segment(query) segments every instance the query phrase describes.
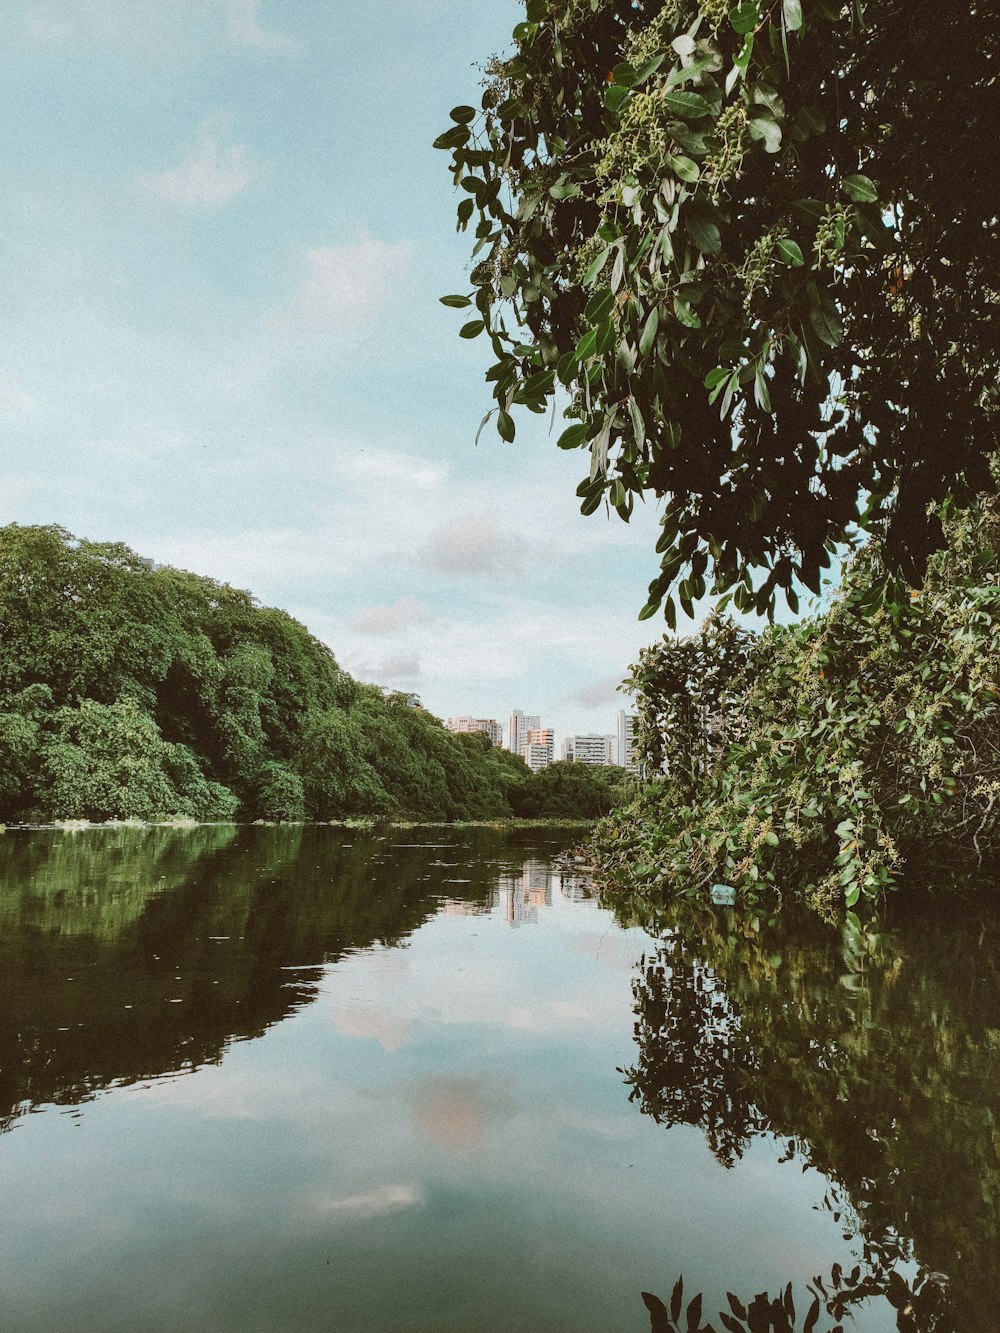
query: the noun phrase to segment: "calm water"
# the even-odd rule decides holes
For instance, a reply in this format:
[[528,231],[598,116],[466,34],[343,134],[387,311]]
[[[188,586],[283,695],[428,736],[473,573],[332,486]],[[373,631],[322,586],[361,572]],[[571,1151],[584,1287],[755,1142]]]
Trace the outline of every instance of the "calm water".
[[370,834],[339,829],[208,829],[7,833],[0,844],[0,1327],[6,1330],[648,1330],[644,1291],[669,1299],[683,1274],[682,1328],[696,1292],[718,1333],[728,1290],[744,1302],[792,1284],[800,1329],[812,1298],[805,1285],[821,1273],[834,1313],[822,1308],[817,1331],[834,1327],[838,1281],[849,1328],[875,1333],[896,1328],[896,1312],[880,1290],[901,1306],[916,1288],[917,1328],[996,1333],[1000,1236],[1000,985],[996,922],[958,913],[859,935],[784,916],[773,921],[721,909],[678,912],[660,922],[657,939],[621,923],[551,864],[567,835],[419,829]]

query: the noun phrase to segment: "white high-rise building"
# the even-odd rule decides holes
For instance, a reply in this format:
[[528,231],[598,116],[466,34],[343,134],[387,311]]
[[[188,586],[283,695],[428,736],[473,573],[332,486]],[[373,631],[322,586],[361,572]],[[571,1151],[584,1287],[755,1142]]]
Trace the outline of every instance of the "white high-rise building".
[[564,753],[568,745],[571,751],[573,762],[591,765],[609,765],[615,763],[615,738],[610,735],[591,735],[579,735],[567,739],[564,743]]
[[492,745],[499,747],[502,743],[502,726],[494,719],[483,719],[462,716],[458,717],[448,718],[445,723],[446,728],[453,733],[471,733],[482,732],[488,735]]
[[540,719],[538,715],[526,715],[520,710],[514,710],[510,716],[508,724],[508,736],[507,749],[516,754],[521,754],[527,741],[527,732],[531,729],[538,729],[540,725]]
[[617,718],[617,742],[616,761],[619,766],[624,768],[631,773],[636,774],[640,773],[640,762],[635,750],[636,739],[635,734],[635,715],[623,710],[619,710]]
[[533,727],[527,729],[525,742],[521,752],[522,756],[530,769],[536,772],[552,763],[554,758],[554,731],[550,728]]

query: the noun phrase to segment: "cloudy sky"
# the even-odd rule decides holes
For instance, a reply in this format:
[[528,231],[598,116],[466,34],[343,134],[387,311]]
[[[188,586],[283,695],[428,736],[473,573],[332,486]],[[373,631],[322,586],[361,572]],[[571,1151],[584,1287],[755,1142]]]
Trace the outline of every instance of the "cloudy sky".
[[123,540],[145,555],[241,586],[301,619],[357,677],[417,692],[434,713],[506,717],[515,706],[540,714],[558,733],[611,731],[621,699],[614,690],[640,645],[662,634],[662,622],[636,622],[652,574],[655,513],[647,508],[627,526],[602,514],[581,518],[574,493],[581,461],[556,450],[547,419],[521,414],[514,445],[475,431],[491,400],[482,378],[489,348],[457,339],[463,314],[440,306],[439,295],[467,289],[468,238],[456,236],[448,156],[429,147],[456,103],[479,101],[480,64],[505,46],[520,9],[509,0],[9,0],[0,13],[0,73],[5,91],[0,209],[0,423],[5,444],[0,472],[0,522],[59,523],[80,537]]

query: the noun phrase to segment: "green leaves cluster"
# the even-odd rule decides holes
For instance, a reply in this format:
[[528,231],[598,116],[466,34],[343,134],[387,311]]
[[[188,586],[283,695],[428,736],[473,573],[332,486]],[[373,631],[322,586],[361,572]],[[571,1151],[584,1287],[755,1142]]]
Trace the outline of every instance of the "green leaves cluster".
[[259,606],[247,592],[142,559],[122,544],[79,541],[60,528],[10,526],[0,530],[0,816],[8,822],[58,818],[161,818],[299,820],[385,815],[444,820],[507,818],[532,776],[521,758],[491,747],[485,737],[452,735],[411,697],[360,684],[340,670],[330,650],[284,612]]
[[731,8],[714,0],[526,0],[526,19],[514,29],[515,54],[492,63],[481,109],[459,106],[435,146],[450,152],[461,231],[474,226],[472,292],[442,299],[475,314],[460,333],[491,339],[495,423],[503,440],[514,439],[516,406],[540,413],[557,397],[571,422],[557,443],[587,453],[587,472],[578,489],[584,514],[606,503],[625,520],[647,492],[665,502],[657,573],[643,615],[663,607],[669,624],[705,593],[731,591],[738,608],[772,611],[777,592],[816,587],[834,549],[859,529],[886,532],[885,559],[914,578],[941,536],[928,504],[950,495],[964,501],[988,482],[984,459],[996,444],[996,385],[1000,368],[1000,241],[993,174],[979,145],[995,135],[995,57],[1000,37],[994,8],[973,0],[943,24],[932,0],[745,0]]
[[907,879],[944,880],[974,870],[1000,841],[1000,648],[995,631],[1000,615],[1000,564],[995,553],[997,522],[992,504],[953,523],[951,549],[933,561],[924,590],[911,595],[887,579],[877,547],[865,548],[847,572],[841,593],[825,615],[756,635],[714,618],[695,639],[665,639],[645,652],[631,672],[648,772],[655,777],[635,803],[602,826],[597,843],[607,875],[616,882],[659,894],[702,893],[716,880],[734,885],[750,900],[781,890],[806,895],[825,910],[840,900],[850,909]]

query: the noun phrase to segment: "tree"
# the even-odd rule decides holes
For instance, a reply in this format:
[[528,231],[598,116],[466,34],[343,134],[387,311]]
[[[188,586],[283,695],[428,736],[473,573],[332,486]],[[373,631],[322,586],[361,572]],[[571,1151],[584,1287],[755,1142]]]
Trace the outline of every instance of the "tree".
[[839,594],[825,614],[753,635],[714,617],[691,640],[665,635],[662,643],[643,650],[630,678],[647,770],[657,778],[598,832],[597,847],[605,878],[629,887],[638,897],[706,894],[713,882],[733,885],[747,902],[800,894],[824,912],[880,899],[889,888],[995,888],[993,869],[1000,844],[1000,683],[998,507],[995,499],[969,508],[948,525],[949,546],[929,561],[924,590],[899,606],[872,608],[871,587],[879,578],[880,544],[870,542],[847,567]]
[[934,503],[966,500],[990,484],[985,460],[997,446],[997,382],[1000,369],[1000,245],[993,146],[1000,117],[1000,11],[980,0],[942,10],[933,0],[743,0],[733,8],[717,0],[527,0],[527,18],[514,29],[515,54],[490,65],[481,109],[459,106],[435,146],[451,151],[461,230],[478,214],[471,294],[443,297],[445,305],[476,308],[461,336],[489,335],[497,429],[504,440],[514,439],[513,405],[539,412],[568,393],[560,448],[587,450],[590,470],[578,489],[584,514],[607,502],[624,520],[647,491],[662,501],[661,566],[641,616],[664,609],[668,624],[707,592],[731,593],[738,609],[772,610],[779,589],[796,610],[798,586],[816,589],[833,550],[859,532],[883,532],[890,572],[916,579],[942,537]]
[[533,773],[526,784],[512,794],[512,804],[516,814],[530,818],[595,819],[607,815],[621,798],[626,781],[625,771],[615,766],[592,766],[587,764],[559,761]]

